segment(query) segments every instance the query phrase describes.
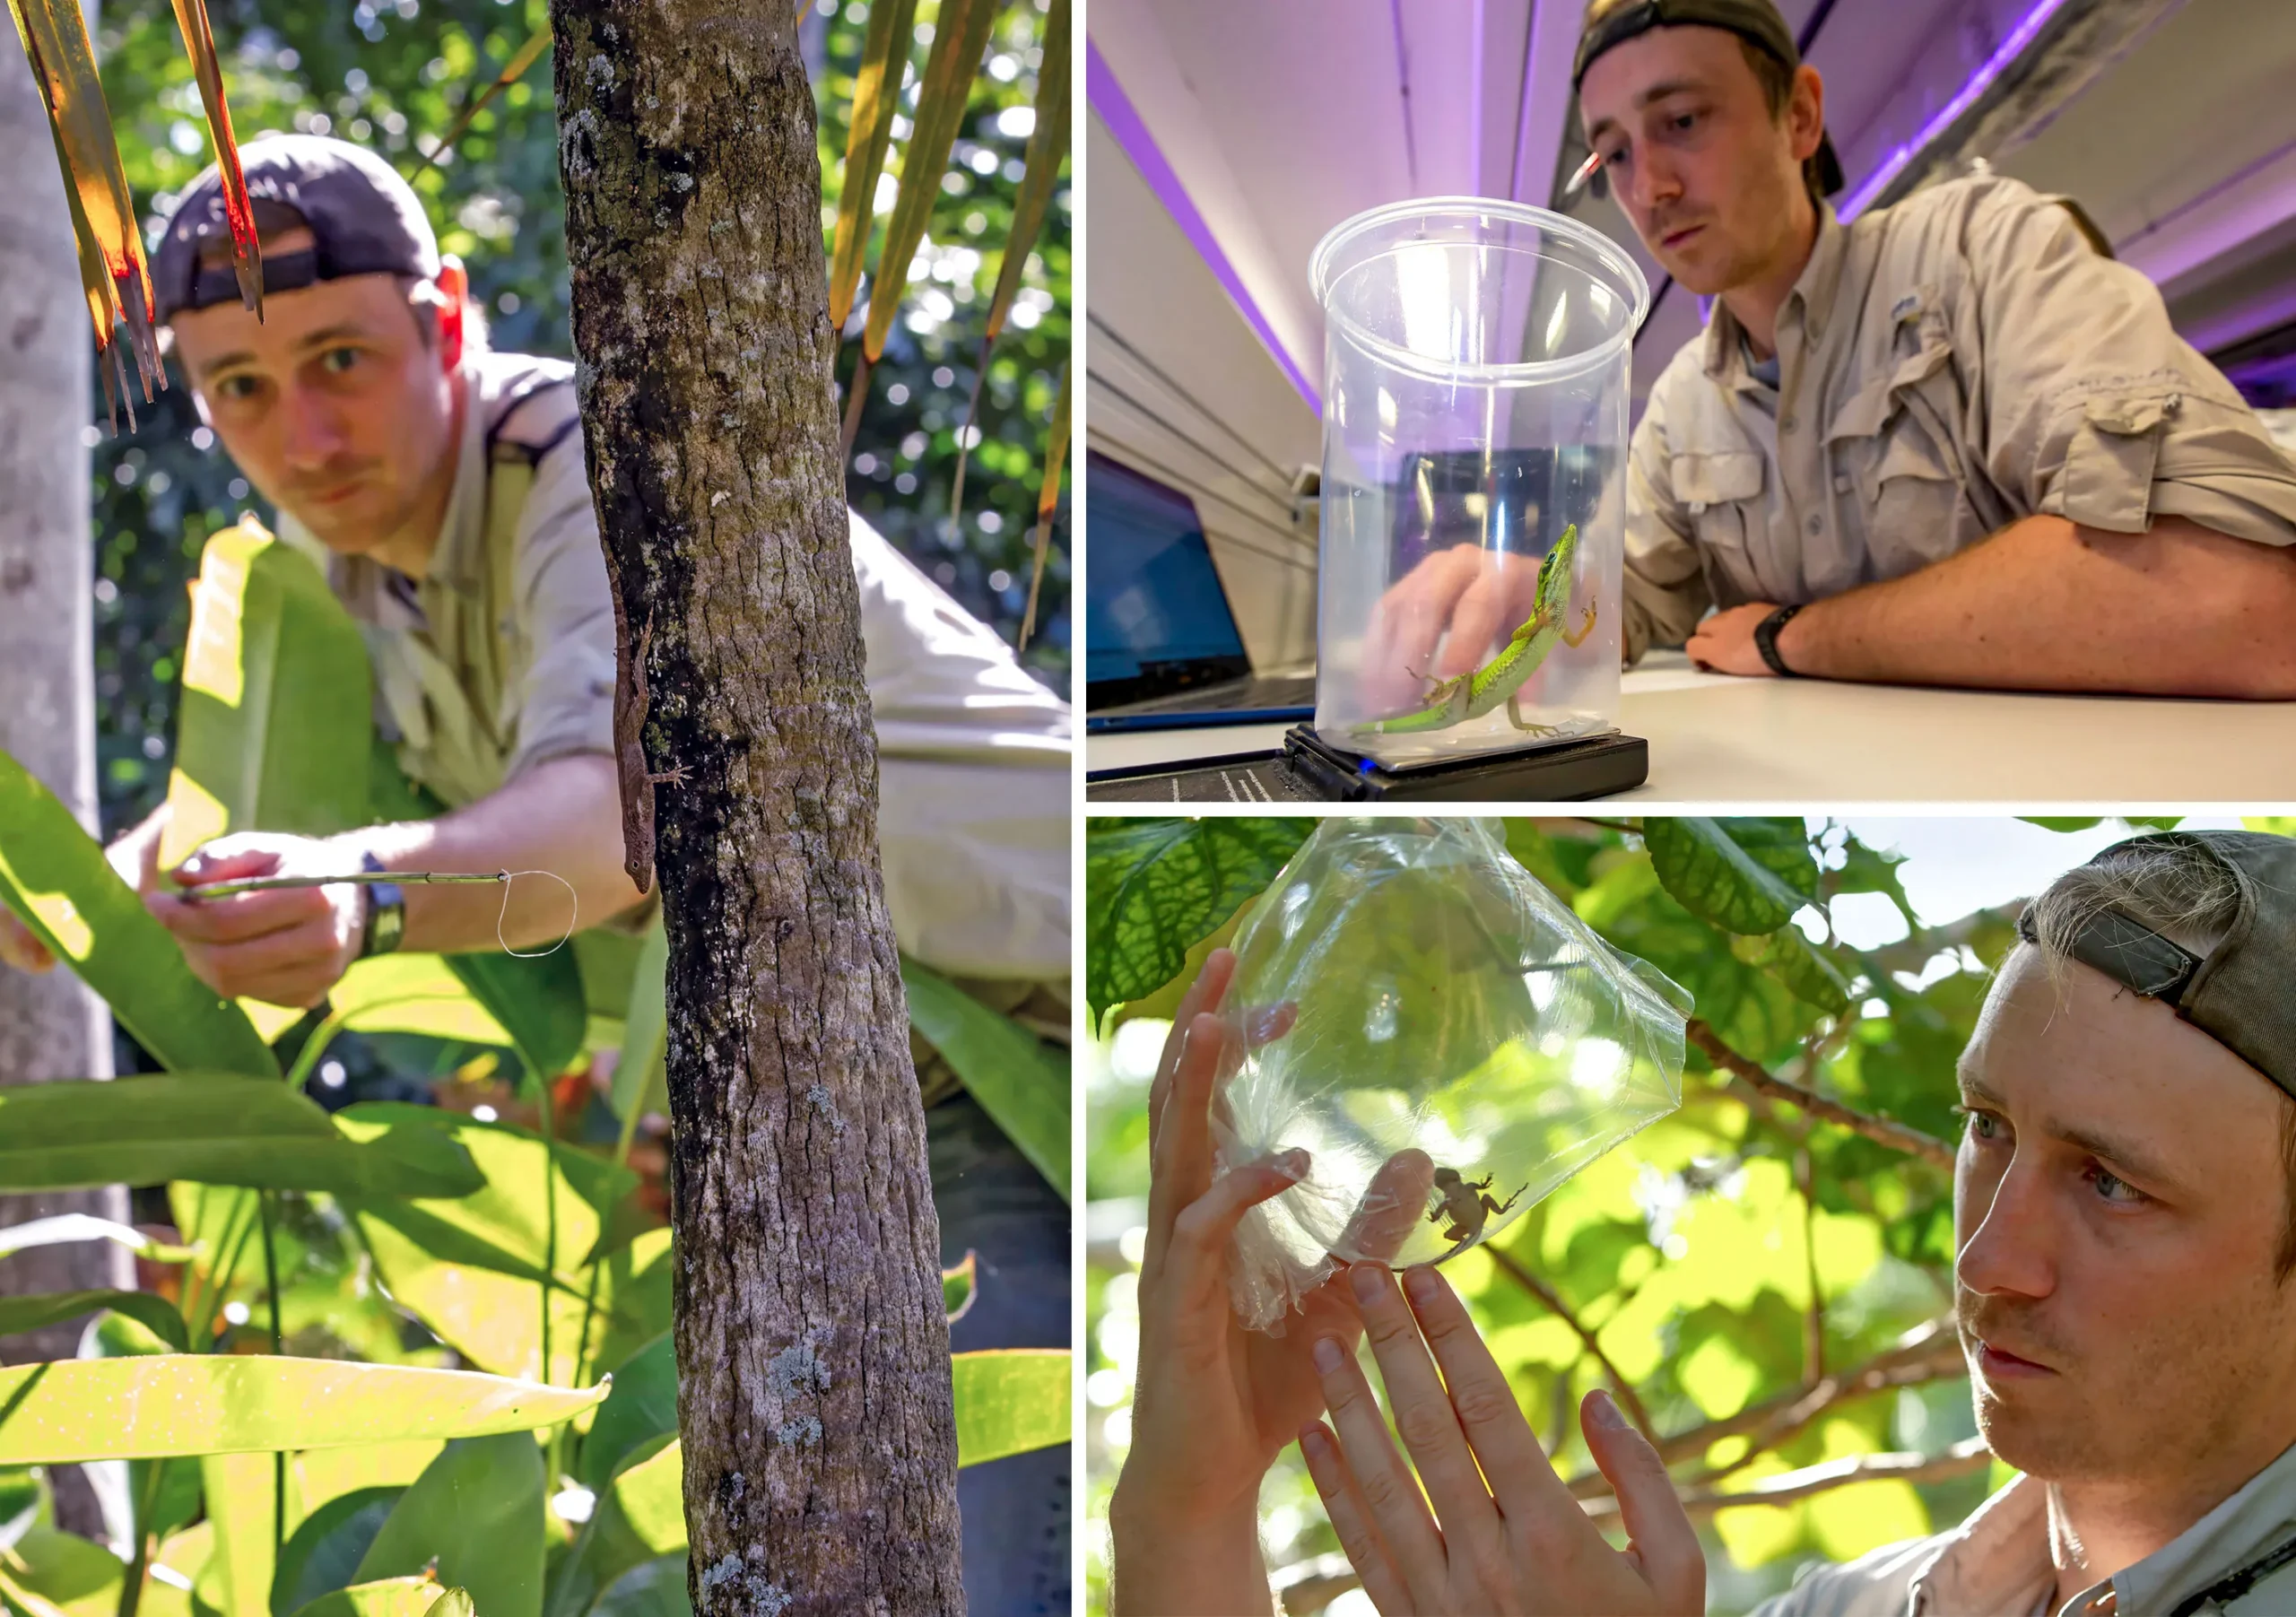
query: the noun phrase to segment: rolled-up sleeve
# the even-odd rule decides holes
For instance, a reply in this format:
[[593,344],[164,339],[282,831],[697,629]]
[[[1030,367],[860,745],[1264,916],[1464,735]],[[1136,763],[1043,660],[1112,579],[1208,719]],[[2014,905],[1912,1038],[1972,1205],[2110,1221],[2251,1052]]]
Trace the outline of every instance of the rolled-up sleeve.
[[2005,183],[1973,191],[1964,228],[1968,261],[1976,268],[1977,329],[1982,346],[1982,448],[1987,471],[1998,487],[2021,493],[2025,508],[2109,532],[2143,533],[2156,516],[2175,515],[2231,536],[2279,546],[2296,543],[2296,470],[2222,373],[2175,333],[2159,291],[2139,271],[2096,255],[2062,207],[2021,186]]
[[1628,458],[1624,568],[1624,662],[1638,662],[1651,645],[1678,646],[1685,642],[1712,604],[1700,554],[1692,540],[1690,517],[1674,491],[1671,465],[1672,449],[1666,437],[1665,393],[1675,369],[1672,365],[1653,390],[1631,439]]
[[612,600],[578,432],[543,457],[519,524],[513,575],[516,630],[531,654],[509,699],[515,705],[515,746],[504,770],[506,780],[549,760],[580,753],[612,753],[616,650]]

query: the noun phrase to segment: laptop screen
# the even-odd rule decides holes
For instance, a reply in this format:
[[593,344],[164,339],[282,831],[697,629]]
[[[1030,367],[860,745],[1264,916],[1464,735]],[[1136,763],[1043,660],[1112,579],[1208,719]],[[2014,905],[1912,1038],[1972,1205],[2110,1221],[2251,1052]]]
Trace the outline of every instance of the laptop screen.
[[1213,682],[1247,676],[1251,665],[1193,503],[1186,495],[1100,454],[1087,450],[1085,506],[1091,552],[1086,590],[1087,707],[1102,707],[1152,699]]

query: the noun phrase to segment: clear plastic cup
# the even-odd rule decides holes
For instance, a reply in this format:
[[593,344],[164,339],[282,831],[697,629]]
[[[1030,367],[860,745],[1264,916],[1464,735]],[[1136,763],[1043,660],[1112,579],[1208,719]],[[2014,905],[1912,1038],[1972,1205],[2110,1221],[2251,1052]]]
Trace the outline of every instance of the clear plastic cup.
[[1310,270],[1326,328],[1321,509],[1317,731],[1332,743],[1399,768],[1560,743],[1617,728],[1624,501],[1631,341],[1650,299],[1647,280],[1626,251],[1596,230],[1544,209],[1482,198],[1448,196],[1390,204],[1342,222],[1318,245]]

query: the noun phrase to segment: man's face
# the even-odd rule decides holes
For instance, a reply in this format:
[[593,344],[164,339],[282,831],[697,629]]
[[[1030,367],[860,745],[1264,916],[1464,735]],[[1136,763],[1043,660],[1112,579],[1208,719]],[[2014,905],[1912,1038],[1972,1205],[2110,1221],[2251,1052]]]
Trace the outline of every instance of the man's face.
[[1805,70],[1801,83],[1811,100],[1805,109],[1798,98],[1783,120],[1772,120],[1761,87],[1736,35],[1714,27],[1678,26],[1652,29],[1605,52],[1588,67],[1580,88],[1581,115],[1590,146],[1603,159],[1611,190],[1645,244],[1673,278],[1698,295],[1718,295],[1758,278],[1796,248],[1803,158],[1815,152],[1822,127],[1821,91],[1814,73]]
[[[263,321],[234,301],[178,313],[170,323],[178,352],[222,445],[258,490],[336,552],[361,555],[399,533],[414,515],[440,462],[453,454],[454,373],[460,361],[459,329],[425,340],[416,323],[438,318],[430,305],[413,306],[398,279],[375,273],[328,281],[265,297]],[[311,245],[309,231],[297,229],[264,244],[265,252],[292,252]]]
[[1982,1432],[1995,1453],[2013,1466],[2055,1482],[2151,1482],[2207,1470],[2213,1458],[2268,1439],[2260,1464],[2296,1435],[2296,1286],[2274,1282],[2274,1256],[2283,1222],[2282,1094],[2261,1074],[2157,1001],[2144,998],[2082,964],[2061,994],[2032,947],[2020,946],[1996,983],[1960,1067],[1963,1101],[1970,1114],[1955,1167],[1956,1309]]

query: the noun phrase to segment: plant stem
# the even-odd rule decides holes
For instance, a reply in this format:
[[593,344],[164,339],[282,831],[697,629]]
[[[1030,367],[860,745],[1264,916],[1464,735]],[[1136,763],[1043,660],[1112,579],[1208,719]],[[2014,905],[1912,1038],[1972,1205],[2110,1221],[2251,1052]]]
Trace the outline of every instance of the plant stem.
[[156,1507],[159,1485],[166,1459],[154,1459],[144,1463],[148,1465],[136,1507],[133,1527],[135,1542],[133,1558],[123,1580],[117,1617],[135,1617],[157,1537],[147,1528]]
[[1814,1118],[1856,1132],[1875,1142],[1951,1171],[1955,1161],[1954,1149],[1937,1138],[1892,1119],[1870,1116],[1773,1075],[1763,1066],[1733,1049],[1703,1021],[1693,1019],[1686,1026],[1686,1039],[1705,1053],[1715,1066],[1735,1075],[1767,1098],[1795,1106]]
[[[262,1190],[259,1195],[265,1273],[269,1304],[271,1352],[274,1357],[283,1355],[280,1296],[274,1229],[273,1193]],[[284,1541],[284,1451],[274,1452],[274,1566]]]

